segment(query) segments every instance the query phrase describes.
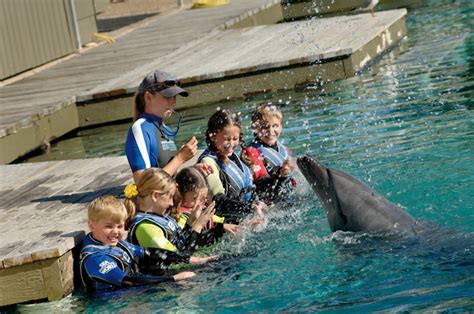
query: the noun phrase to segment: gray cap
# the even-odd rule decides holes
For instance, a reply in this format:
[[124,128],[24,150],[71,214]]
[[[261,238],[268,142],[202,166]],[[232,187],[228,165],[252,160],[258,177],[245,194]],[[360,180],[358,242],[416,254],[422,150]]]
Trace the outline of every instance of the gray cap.
[[169,97],[173,97],[179,95],[186,97],[188,96],[188,92],[179,86],[180,82],[174,77],[170,74],[162,71],[156,70],[146,75],[139,87],[139,93],[143,95],[146,91],[153,92],[159,92],[162,96]]

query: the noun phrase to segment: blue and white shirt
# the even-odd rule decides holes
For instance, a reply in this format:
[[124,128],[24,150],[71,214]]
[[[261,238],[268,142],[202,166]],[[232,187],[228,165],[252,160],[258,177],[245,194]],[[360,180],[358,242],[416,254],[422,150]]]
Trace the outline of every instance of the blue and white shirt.
[[133,172],[140,170],[144,170],[153,167],[164,167],[176,154],[177,148],[174,142],[174,135],[170,128],[164,124],[161,118],[151,114],[144,113],[139,115],[138,119],[134,122],[131,128],[129,129],[125,146],[126,155],[130,166]]

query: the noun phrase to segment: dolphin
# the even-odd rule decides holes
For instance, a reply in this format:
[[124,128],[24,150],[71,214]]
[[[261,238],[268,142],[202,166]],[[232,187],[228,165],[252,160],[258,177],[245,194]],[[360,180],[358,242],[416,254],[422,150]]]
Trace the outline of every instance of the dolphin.
[[410,234],[416,234],[425,229],[424,225],[420,223],[406,212],[403,208],[392,203],[363,183],[348,174],[338,170],[327,168],[317,160],[308,155],[297,158],[297,165],[319,199],[326,214],[330,227],[333,232],[337,231],[370,232],[401,231]]

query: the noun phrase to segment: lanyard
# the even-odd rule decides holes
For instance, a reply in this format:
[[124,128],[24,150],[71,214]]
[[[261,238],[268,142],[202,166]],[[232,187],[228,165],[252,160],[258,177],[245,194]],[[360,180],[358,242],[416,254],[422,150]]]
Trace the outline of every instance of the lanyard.
[[158,129],[162,135],[168,139],[171,137],[172,138],[174,138],[177,134],[179,131],[184,115],[181,113],[179,113],[179,115],[178,124],[176,129],[174,132],[166,128],[164,128],[162,123],[158,123],[157,121],[153,121],[153,123]]

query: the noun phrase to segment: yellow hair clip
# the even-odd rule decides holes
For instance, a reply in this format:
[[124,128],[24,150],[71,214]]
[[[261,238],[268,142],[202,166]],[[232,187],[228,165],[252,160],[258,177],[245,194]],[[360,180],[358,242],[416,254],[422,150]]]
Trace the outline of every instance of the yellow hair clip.
[[137,196],[138,196],[138,192],[137,187],[135,184],[128,184],[124,189],[124,193],[125,197],[131,199]]

